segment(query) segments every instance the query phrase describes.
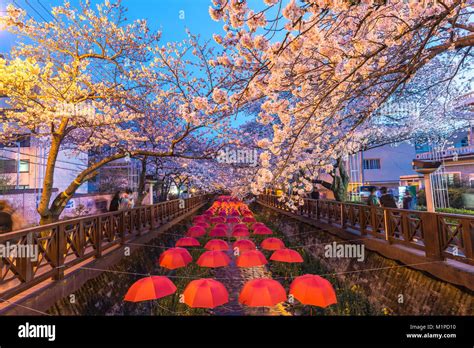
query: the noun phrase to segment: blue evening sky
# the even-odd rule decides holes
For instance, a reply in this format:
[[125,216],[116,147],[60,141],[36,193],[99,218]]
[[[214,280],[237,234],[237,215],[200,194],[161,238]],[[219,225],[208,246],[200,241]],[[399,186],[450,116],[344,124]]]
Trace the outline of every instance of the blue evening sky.
[[[222,22],[219,23],[212,20],[208,13],[208,9],[211,4],[211,0],[122,0],[122,5],[129,9],[127,18],[131,20],[138,19],[147,19],[151,29],[162,30],[162,44],[171,41],[180,41],[186,37],[185,29],[188,28],[194,34],[199,34],[203,40],[212,38],[212,34],[216,32],[222,32]],[[4,11],[8,3],[21,7],[27,11],[29,15],[41,21],[43,16],[47,21],[51,19],[43,7],[50,10],[52,6],[58,6],[64,2],[61,0],[0,0],[0,11]],[[10,48],[14,43],[15,39],[12,35],[0,30],[0,52],[8,52]],[[79,0],[70,0],[71,5],[74,6],[78,4]],[[102,3],[103,1],[92,0],[91,4]],[[184,14],[184,19],[179,18]]]

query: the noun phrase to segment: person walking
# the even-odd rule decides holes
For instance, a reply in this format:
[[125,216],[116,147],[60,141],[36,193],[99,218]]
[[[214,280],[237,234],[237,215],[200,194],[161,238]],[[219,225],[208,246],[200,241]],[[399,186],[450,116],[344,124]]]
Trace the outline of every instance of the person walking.
[[117,191],[113,197],[110,203],[109,210],[110,212],[117,211],[118,211],[120,207],[121,197],[120,199],[121,192],[119,191]]
[[380,190],[381,194],[380,201],[381,206],[385,208],[398,208],[395,200],[392,194],[388,192],[387,188],[386,187],[382,187]]
[[376,207],[380,206],[380,202],[378,196],[377,198],[376,191],[377,191],[376,187],[372,187],[370,190],[370,195],[369,193],[367,204],[370,206],[376,206]]

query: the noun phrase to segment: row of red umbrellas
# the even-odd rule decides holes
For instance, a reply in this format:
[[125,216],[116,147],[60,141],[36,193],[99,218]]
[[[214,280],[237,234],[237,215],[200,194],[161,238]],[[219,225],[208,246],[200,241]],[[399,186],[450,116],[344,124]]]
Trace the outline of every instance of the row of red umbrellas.
[[[271,251],[274,250],[285,249],[285,244],[281,239],[272,237],[264,239],[261,244],[262,249]],[[206,242],[205,248],[209,250],[230,250],[229,246],[226,241],[214,239]],[[233,243],[233,249],[238,248],[239,251],[243,251],[256,249],[255,244],[250,240],[245,239],[241,239]],[[183,237],[178,240],[175,245],[177,247],[197,247],[201,245],[199,241],[192,237]]]
[[[226,267],[230,262],[230,258],[223,250],[227,250],[228,246],[226,242],[221,240],[211,240],[206,246],[211,242],[214,242],[211,247],[207,247],[212,250],[202,253],[196,263],[202,267]],[[192,262],[192,256],[185,248],[175,247],[167,250],[163,252],[158,260],[160,266],[171,270],[183,267]],[[252,267],[261,266],[269,263],[261,251],[255,249],[240,252],[236,260],[237,267]],[[297,251],[289,249],[279,249],[274,251],[269,260],[290,263],[300,263],[304,260]]]
[[[324,307],[337,303],[335,292],[330,282],[317,275],[306,274],[295,278],[290,286],[289,294],[303,304]],[[183,293],[184,303],[193,308],[214,308],[228,302],[229,296],[228,291],[222,283],[214,279],[204,278],[191,281],[186,287]],[[287,300],[286,291],[280,283],[272,279],[261,278],[251,280],[245,283],[239,295],[239,302],[251,307],[272,307]],[[177,289],[170,279],[164,276],[150,276],[139,280],[132,285],[125,296],[125,301],[135,302],[158,299],[175,293]]]

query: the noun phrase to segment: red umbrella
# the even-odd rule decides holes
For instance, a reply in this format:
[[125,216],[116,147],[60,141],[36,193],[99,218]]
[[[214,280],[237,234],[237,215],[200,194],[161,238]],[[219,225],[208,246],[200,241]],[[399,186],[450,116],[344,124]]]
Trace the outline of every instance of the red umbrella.
[[264,223],[258,222],[252,224],[252,229],[255,229],[259,227],[266,227]]
[[244,217],[243,217],[242,221],[246,223],[251,223],[256,222],[256,219],[254,217],[250,216],[246,216]]
[[198,240],[192,237],[183,237],[178,240],[175,245],[177,247],[187,247],[200,246],[200,244]]
[[261,246],[263,249],[268,250],[277,250],[285,248],[284,242],[280,239],[271,237],[273,238],[266,238],[266,239],[262,241]]
[[189,228],[186,234],[186,236],[191,237],[200,237],[205,235],[206,233],[206,231],[204,227],[200,226],[191,226],[193,227]]
[[329,305],[337,303],[336,295],[332,284],[327,280],[317,275],[305,274],[294,279],[290,286],[290,294],[300,302],[306,305],[312,305],[325,308]]
[[250,240],[244,239],[240,240],[239,240],[233,243],[233,249],[238,248],[239,253],[251,250],[255,250],[256,248],[255,244]]
[[160,256],[158,262],[160,266],[165,268],[172,269],[180,268],[185,266],[192,261],[192,257],[189,252],[185,249],[180,247],[174,247],[176,248],[171,248],[163,252]]
[[213,224],[219,223],[223,223],[225,222],[225,218],[224,217],[216,216],[210,218],[210,222]]
[[189,306],[195,308],[214,308],[228,302],[228,293],[223,284],[213,279],[207,278],[191,281],[187,286],[183,294],[185,303]]
[[261,278],[259,279],[254,279],[247,282],[240,293],[239,298],[239,302],[251,307],[272,307],[287,300],[286,291],[280,283],[272,279],[265,279]]
[[236,225],[233,228],[233,230],[241,228],[241,229],[245,229],[248,230],[248,228],[246,224],[244,223],[240,223]]
[[284,248],[286,249],[281,249],[277,250],[271,255],[270,260],[275,261],[291,263],[299,263],[304,262],[303,258],[301,256],[297,251]]
[[265,235],[272,234],[272,232],[268,227],[264,226],[260,226],[260,227],[255,228],[253,233],[257,235]]
[[232,217],[228,217],[226,222],[229,223],[239,223],[240,221],[241,220],[237,217],[233,216]]
[[237,229],[232,232],[232,236],[235,237],[245,237],[250,235],[249,231],[245,229],[239,228],[241,229]]
[[260,251],[256,250],[249,250],[251,251],[246,251],[241,253],[238,257],[236,261],[236,265],[239,267],[254,267],[264,265],[268,263],[265,257]]
[[124,298],[124,301],[135,302],[158,299],[175,293],[177,289],[175,285],[167,277],[163,276],[151,276],[140,279],[133,284],[128,290]]
[[193,223],[203,222],[207,222],[207,217],[202,215],[197,215],[199,216],[195,216],[192,221],[193,221]]
[[217,224],[216,224],[214,228],[218,228],[222,229],[226,231],[228,230],[228,225],[225,223],[219,223]]
[[197,261],[197,264],[202,267],[211,267],[209,268],[223,267],[228,266],[231,260],[227,254],[221,251],[206,251],[201,255]]
[[210,225],[206,222],[199,222],[195,223],[195,226],[200,226],[206,229],[209,228]]
[[212,237],[226,237],[227,235],[227,231],[221,228],[214,228],[210,231],[209,235]]
[[208,241],[205,246],[205,249],[210,250],[216,251],[223,250],[229,250],[229,245],[223,240],[218,239],[214,239],[209,241]]

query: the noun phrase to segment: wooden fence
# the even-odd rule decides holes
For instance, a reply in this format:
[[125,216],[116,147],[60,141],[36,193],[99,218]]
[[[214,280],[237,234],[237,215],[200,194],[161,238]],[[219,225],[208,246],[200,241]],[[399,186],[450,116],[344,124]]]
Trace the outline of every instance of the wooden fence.
[[[47,279],[59,280],[63,278],[66,269],[86,260],[100,257],[117,246],[151,231],[205,203],[209,200],[209,196],[204,195],[185,199],[179,199],[131,209],[61,221],[54,223],[16,231],[0,235],[0,299],[5,299],[15,295]],[[35,249],[38,254],[32,254]]]
[[452,259],[474,266],[474,216],[408,210],[376,207],[353,203],[344,203],[331,200],[324,200],[304,199],[304,204],[298,207],[296,211],[291,210],[284,202],[280,201],[278,196],[270,195],[262,195],[257,199],[263,204],[314,220],[318,220],[341,228],[348,232],[362,237],[383,239],[394,244],[402,244],[410,248],[422,250],[428,258],[437,260]]

